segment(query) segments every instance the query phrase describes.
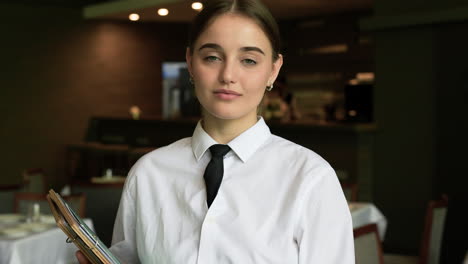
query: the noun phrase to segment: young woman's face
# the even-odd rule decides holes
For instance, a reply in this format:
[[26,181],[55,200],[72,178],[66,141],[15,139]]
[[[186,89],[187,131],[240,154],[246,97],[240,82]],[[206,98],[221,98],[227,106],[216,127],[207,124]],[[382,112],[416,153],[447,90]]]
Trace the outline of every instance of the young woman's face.
[[265,87],[272,84],[277,76],[282,63],[282,56],[273,63],[272,54],[272,48],[268,38],[259,26],[251,19],[235,14],[225,14],[216,18],[201,34],[193,46],[192,54],[188,49],[186,56],[190,72],[194,80],[196,96],[205,110],[205,115],[221,119],[256,120],[257,108],[261,101],[265,91]]

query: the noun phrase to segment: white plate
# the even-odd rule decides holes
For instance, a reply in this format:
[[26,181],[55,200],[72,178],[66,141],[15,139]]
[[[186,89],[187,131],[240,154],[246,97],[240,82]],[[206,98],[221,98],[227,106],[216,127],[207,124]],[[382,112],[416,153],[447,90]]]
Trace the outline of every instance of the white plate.
[[18,214],[0,214],[0,222],[3,223],[13,223],[22,221],[25,218],[24,215]]
[[20,225],[17,227],[33,232],[41,232],[51,228],[51,226],[50,224],[42,223],[25,223]]
[[56,224],[55,219],[53,215],[41,215],[40,222],[46,224],[51,224],[55,225]]
[[0,232],[0,234],[10,238],[17,238],[25,236],[29,234],[30,232],[29,230],[21,227],[13,227],[15,228],[10,228],[2,229]]

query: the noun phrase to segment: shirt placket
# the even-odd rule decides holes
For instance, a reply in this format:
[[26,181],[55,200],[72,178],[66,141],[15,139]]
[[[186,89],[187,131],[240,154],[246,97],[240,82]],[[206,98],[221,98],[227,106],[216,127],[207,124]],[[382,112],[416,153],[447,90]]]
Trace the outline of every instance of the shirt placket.
[[221,197],[223,194],[222,190],[224,181],[229,175],[228,171],[231,166],[232,158],[232,153],[228,153],[223,159],[224,167],[223,179],[219,189],[216,197],[207,212],[203,221],[200,233],[200,240],[198,258],[197,263],[201,264],[205,264],[210,263],[217,264],[216,253],[217,248],[216,245],[216,241],[220,233],[218,229],[219,225],[218,226],[220,212],[221,208],[224,208],[223,201]]

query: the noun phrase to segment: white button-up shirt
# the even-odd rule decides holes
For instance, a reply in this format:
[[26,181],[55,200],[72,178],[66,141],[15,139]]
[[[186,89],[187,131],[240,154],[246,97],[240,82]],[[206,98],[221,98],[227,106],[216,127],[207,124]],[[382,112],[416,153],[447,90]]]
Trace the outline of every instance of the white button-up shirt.
[[352,224],[348,206],[334,171],[326,161],[314,152],[271,133],[261,117],[256,124],[229,143],[231,150],[224,158],[224,176],[218,193],[210,208],[207,208],[205,186],[203,176],[205,168],[212,157],[207,148],[217,143],[205,132],[199,122],[191,138],[185,138],[147,154],[138,161],[130,172],[125,184],[114,228],[112,251],[125,263],[198,264],[214,264],[235,263],[244,264],[305,263],[328,264],[354,264],[354,254]]

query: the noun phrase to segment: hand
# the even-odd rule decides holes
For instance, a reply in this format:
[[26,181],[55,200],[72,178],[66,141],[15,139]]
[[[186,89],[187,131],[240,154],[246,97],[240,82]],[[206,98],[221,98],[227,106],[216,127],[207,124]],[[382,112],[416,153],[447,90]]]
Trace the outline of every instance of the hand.
[[79,249],[75,254],[77,259],[78,259],[79,264],[91,264],[91,263],[86,257]]

